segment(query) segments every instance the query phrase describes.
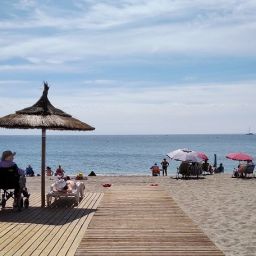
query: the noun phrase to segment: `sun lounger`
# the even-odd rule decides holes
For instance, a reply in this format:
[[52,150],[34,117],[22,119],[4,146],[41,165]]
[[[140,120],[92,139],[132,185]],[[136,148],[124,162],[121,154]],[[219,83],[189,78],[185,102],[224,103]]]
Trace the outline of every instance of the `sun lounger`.
[[247,165],[244,174],[245,172],[245,176],[249,175],[247,174],[252,174],[252,176],[254,171],[255,165]]
[[197,165],[192,166],[194,165],[191,166],[189,172],[189,176],[196,176],[197,178],[201,175],[202,175],[203,170],[202,169],[201,165],[199,164],[195,164]]
[[189,171],[190,167],[188,162],[182,162],[178,168],[177,166],[177,175],[176,177],[177,179],[181,176],[179,175],[182,175],[182,178],[188,178],[189,176]]
[[203,171],[201,165],[196,163],[194,165],[187,162],[182,162],[182,163],[177,169],[177,174],[176,178],[178,179],[181,174],[182,176],[182,178],[188,178],[194,176],[199,177],[200,174],[201,176]]
[[48,193],[46,197],[47,197],[47,206],[49,206],[52,204],[52,200],[53,198],[56,200],[65,199],[70,198],[75,199],[75,204],[78,205],[80,201],[84,196],[84,194],[85,186],[83,182],[78,181],[74,182],[73,180],[74,184],[74,185],[71,192],[64,189],[61,190],[56,187],[56,183],[52,184]]
[[252,175],[253,177],[253,174],[255,166],[256,165],[252,164],[250,165],[240,165],[238,169],[234,169],[233,176],[231,177],[248,177],[248,175]]

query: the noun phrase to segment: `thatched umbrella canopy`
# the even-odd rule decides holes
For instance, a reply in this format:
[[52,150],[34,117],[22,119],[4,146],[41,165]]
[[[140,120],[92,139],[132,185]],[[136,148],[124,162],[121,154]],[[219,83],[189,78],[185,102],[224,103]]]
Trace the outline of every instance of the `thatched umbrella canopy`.
[[45,205],[45,162],[46,140],[46,129],[57,130],[74,130],[83,131],[94,130],[95,128],[91,126],[72,117],[72,116],[53,106],[48,99],[48,92],[49,88],[48,84],[44,81],[44,89],[43,94],[39,100],[32,106],[18,111],[17,110],[15,114],[11,114],[0,118],[0,127],[15,129],[42,129],[42,149],[41,172],[41,204],[43,208]]

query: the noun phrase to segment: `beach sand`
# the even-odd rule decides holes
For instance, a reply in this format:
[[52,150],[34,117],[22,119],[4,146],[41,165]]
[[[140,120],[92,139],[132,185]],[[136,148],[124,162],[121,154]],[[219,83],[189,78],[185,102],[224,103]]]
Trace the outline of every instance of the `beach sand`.
[[[225,254],[230,256],[239,255],[256,255],[256,198],[255,194],[256,188],[256,179],[232,179],[230,174],[203,175],[203,179],[180,180],[170,177],[131,176],[104,176],[88,177],[88,180],[84,181],[86,185],[86,191],[97,192],[102,192],[110,188],[105,188],[101,185],[109,182],[112,186],[127,183],[144,185],[145,184],[156,183],[164,188],[175,200],[184,211],[208,236]],[[28,188],[32,191],[40,192],[40,177],[27,178]],[[46,189],[54,181],[54,177],[46,177]],[[161,218],[161,212],[159,212],[159,218]]]

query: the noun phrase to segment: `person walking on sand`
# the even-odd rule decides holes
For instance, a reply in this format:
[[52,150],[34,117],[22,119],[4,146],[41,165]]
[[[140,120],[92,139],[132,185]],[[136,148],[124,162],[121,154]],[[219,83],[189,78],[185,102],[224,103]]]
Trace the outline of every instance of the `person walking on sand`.
[[162,168],[163,176],[167,176],[167,169],[169,165],[169,162],[164,158],[162,162],[161,161]]

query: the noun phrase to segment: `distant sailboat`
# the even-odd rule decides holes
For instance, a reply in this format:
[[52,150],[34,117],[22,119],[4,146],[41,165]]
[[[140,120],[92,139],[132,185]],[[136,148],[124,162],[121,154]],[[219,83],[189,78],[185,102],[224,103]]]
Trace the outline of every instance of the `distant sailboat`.
[[251,132],[250,129],[250,127],[248,133],[244,134],[247,135],[253,135],[255,134]]

